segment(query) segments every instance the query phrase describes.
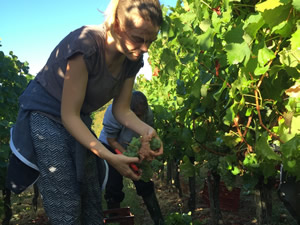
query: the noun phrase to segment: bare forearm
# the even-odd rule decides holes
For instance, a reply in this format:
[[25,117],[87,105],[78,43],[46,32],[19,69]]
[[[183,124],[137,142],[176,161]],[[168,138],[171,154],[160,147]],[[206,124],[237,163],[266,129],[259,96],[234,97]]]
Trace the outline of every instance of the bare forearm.
[[116,141],[118,140],[111,138],[107,138],[108,143],[113,149],[117,149],[122,152],[122,153],[126,151],[125,147],[124,149],[123,146],[118,142]]
[[99,157],[104,159],[108,161],[110,161],[112,156],[111,152],[106,149],[96,138],[90,131],[87,127],[79,117],[74,115],[74,116],[69,115],[67,116],[62,115],[62,120],[64,125],[73,137],[85,147],[90,150]]
[[119,122],[128,128],[132,130],[138,134],[142,136],[149,133],[150,130],[153,130],[153,128],[139,119],[131,110],[127,110],[129,111],[125,113],[118,113],[118,111],[115,112],[114,115]]

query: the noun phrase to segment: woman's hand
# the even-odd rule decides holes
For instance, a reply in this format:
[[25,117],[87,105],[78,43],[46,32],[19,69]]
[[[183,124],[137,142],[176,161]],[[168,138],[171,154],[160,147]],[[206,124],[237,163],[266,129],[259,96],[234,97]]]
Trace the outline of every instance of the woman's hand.
[[[156,132],[152,127],[146,134],[142,136],[141,141],[141,147],[139,151],[139,155],[141,160],[145,160],[152,161],[154,158],[163,154],[163,144],[158,136]],[[152,138],[156,138],[160,140],[161,144],[160,148],[157,150],[153,151],[150,147],[150,142]]]
[[122,154],[114,154],[114,156],[110,162],[109,162],[121,175],[129,178],[136,181],[140,179],[141,170],[138,173],[134,172],[132,168],[130,166],[131,163],[138,164],[140,161],[138,157],[129,157],[125,156]]

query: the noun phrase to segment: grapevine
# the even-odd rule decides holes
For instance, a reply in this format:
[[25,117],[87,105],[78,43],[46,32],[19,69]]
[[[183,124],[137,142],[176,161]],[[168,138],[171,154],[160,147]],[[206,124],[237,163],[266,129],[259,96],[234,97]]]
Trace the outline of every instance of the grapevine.
[[[159,160],[155,159],[151,161],[152,162],[143,160],[140,164],[137,164],[138,168],[139,168],[143,171],[142,172],[140,180],[147,182],[153,177],[153,173],[160,167],[162,163]],[[133,137],[127,148],[127,149],[123,154],[129,157],[139,157],[139,150],[141,147],[141,139],[139,138]],[[150,142],[150,146],[151,150],[156,150],[160,148],[161,144],[160,140],[156,138],[152,138]]]

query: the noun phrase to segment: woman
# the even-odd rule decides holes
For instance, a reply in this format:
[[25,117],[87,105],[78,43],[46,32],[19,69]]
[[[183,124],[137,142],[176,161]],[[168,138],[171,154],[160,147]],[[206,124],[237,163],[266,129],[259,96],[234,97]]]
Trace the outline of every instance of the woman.
[[[140,159],[150,160],[163,153],[163,148],[157,153],[150,150],[149,141],[152,137],[157,135],[154,129],[140,120],[130,109],[131,94],[136,74],[143,64],[142,56],[148,49],[151,43],[155,39],[162,21],[162,15],[159,0],[113,0],[108,9],[108,16],[104,24],[95,26],[85,26],[72,32],[61,41],[51,54],[45,66],[28,86],[20,98],[20,109],[17,121],[12,131],[11,142],[11,147],[14,154],[8,169],[8,180],[7,184],[12,190],[17,189],[21,191],[28,186],[28,179],[30,172],[40,175],[37,183],[43,199],[43,204],[52,225],[89,224],[102,224],[101,194],[99,190],[100,184],[96,168],[96,156],[105,160],[123,175],[137,181],[139,177],[130,169],[129,164],[139,162],[139,158],[131,158],[121,155],[115,155],[105,148],[90,131],[91,120],[89,115],[113,98],[113,114],[119,122],[143,137],[143,144],[140,154]],[[18,179],[13,179],[19,168],[19,172],[27,173],[26,167],[30,168],[28,173],[23,176],[18,175]],[[21,176],[24,180],[25,185],[18,181]]]

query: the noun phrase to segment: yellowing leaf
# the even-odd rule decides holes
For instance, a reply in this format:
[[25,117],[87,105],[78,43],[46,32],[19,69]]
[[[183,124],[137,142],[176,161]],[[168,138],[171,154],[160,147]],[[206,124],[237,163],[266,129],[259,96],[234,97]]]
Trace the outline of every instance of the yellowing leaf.
[[281,5],[282,5],[284,4],[279,1],[281,0],[268,0],[262,3],[260,3],[255,6],[256,10],[256,11],[263,12],[266,10],[274,9],[275,8]]

